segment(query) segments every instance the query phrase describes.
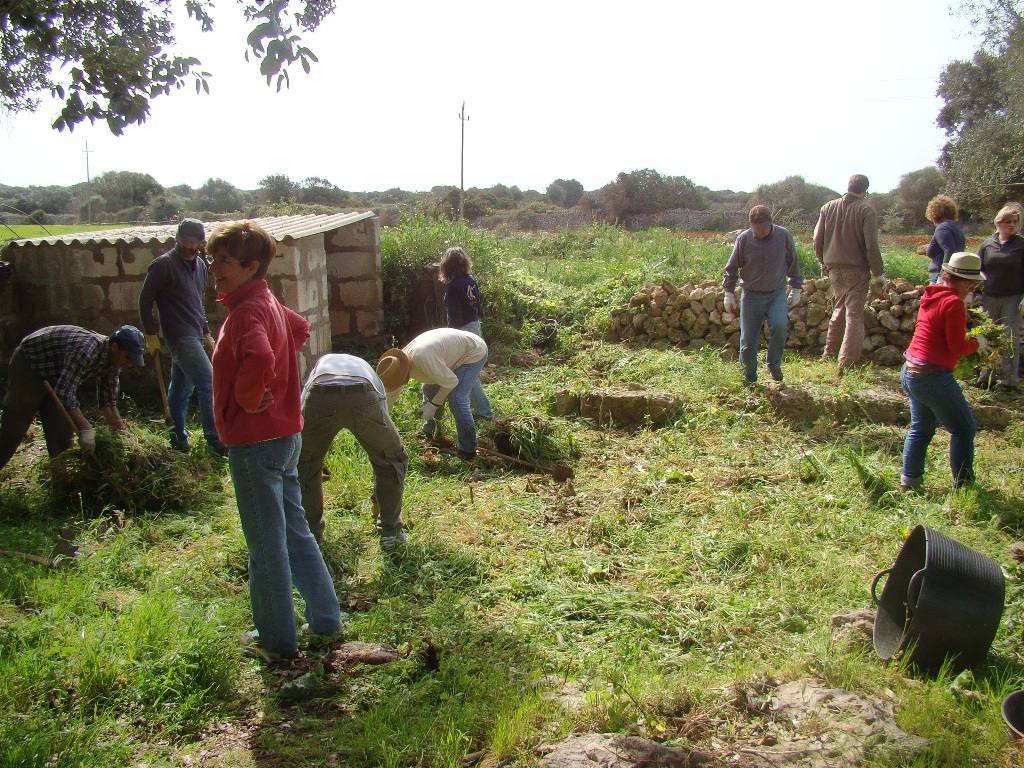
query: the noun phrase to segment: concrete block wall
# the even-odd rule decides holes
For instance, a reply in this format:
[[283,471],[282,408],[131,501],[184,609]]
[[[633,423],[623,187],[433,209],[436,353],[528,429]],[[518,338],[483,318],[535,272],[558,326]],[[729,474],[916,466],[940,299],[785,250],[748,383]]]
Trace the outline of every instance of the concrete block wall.
[[374,217],[328,233],[325,239],[326,257],[326,279],[328,290],[329,323],[332,346],[340,351],[349,339],[376,339],[383,333],[383,285],[381,277],[380,233],[378,218]]
[[[4,257],[11,262],[12,276],[0,289],[0,296],[9,300],[0,303],[0,356],[5,365],[18,341],[30,332],[45,325],[76,324],[108,335],[124,323],[139,326],[138,297],[150,262],[173,246],[173,240],[148,242],[31,244],[5,249]],[[310,341],[300,349],[300,372],[304,375],[319,356],[353,341],[378,341],[383,325],[383,289],[380,273],[379,223],[374,217],[331,230],[278,242],[278,254],[268,269],[267,280],[271,290],[285,305],[302,315],[310,325]],[[226,309],[217,302],[212,279],[205,306],[211,329],[215,335],[226,317]],[[133,379],[146,380],[144,386],[156,395],[155,385],[147,380],[155,376],[152,367],[122,376],[125,391],[131,392]],[[166,374],[169,359],[164,357]]]

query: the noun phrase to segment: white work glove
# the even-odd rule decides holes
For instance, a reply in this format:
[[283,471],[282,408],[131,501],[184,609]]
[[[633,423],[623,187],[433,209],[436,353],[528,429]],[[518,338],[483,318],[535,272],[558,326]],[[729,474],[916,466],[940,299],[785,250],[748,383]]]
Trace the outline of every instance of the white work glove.
[[725,292],[724,297],[724,311],[736,314],[738,306],[734,292]]
[[439,407],[432,402],[428,401],[421,406],[420,413],[422,420],[429,421],[433,419]]
[[797,306],[800,301],[802,297],[802,290],[800,289],[794,288],[790,290],[788,297],[788,307],[791,309]]
[[149,352],[154,355],[160,351],[161,346],[158,334],[146,334],[145,337],[146,347]]
[[829,269],[822,261],[820,264],[822,278],[828,279],[829,273]]
[[215,340],[211,333],[207,332],[202,339],[202,344],[207,353],[212,354],[215,344]]
[[84,455],[94,455],[96,446],[94,429],[90,428],[80,430],[78,437],[81,450]]
[[888,285],[888,279],[884,272],[876,277],[871,287],[879,294],[883,294],[886,292]]
[[985,355],[989,353],[991,349],[990,343],[985,336],[979,334],[976,338],[979,343],[978,353]]

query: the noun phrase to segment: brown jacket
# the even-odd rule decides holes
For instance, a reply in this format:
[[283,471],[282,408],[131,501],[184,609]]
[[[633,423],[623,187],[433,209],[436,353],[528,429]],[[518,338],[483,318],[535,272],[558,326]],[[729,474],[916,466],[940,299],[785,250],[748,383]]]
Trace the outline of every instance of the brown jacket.
[[868,269],[876,276],[883,274],[884,268],[879,247],[876,214],[872,206],[861,197],[848,193],[841,198],[828,202],[821,208],[819,218],[814,231],[814,248],[817,259],[827,268],[855,268]]

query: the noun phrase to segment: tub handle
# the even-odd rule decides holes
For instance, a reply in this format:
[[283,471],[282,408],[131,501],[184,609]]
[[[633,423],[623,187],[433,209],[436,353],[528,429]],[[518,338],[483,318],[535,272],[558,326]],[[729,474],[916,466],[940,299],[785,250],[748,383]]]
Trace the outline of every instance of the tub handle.
[[921,583],[925,574],[925,569],[921,569],[913,574],[908,585],[907,596],[907,602],[908,610],[916,610],[918,601],[922,587]]
[[877,584],[883,576],[886,576],[892,572],[893,568],[889,568],[879,572],[874,578],[871,587],[872,602],[876,605],[880,602],[876,594],[876,588]]

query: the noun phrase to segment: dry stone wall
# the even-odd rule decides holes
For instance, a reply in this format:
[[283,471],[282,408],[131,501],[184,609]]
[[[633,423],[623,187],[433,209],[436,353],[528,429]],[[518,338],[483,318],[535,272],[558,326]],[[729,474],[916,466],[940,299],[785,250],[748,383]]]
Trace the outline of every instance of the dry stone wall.
[[[606,340],[631,342],[639,344],[666,344],[697,349],[707,344],[738,349],[740,333],[739,314],[724,311],[724,288],[712,281],[678,287],[669,283],[645,284],[633,297],[627,306],[613,310],[605,335]],[[888,293],[884,297],[870,299],[865,309],[864,359],[880,365],[896,366],[902,363],[902,354],[911,341],[923,289],[903,279],[891,281]],[[819,354],[824,346],[828,323],[834,304],[829,282],[823,279],[806,279],[801,300],[789,313],[790,322],[787,347],[811,354]]]

